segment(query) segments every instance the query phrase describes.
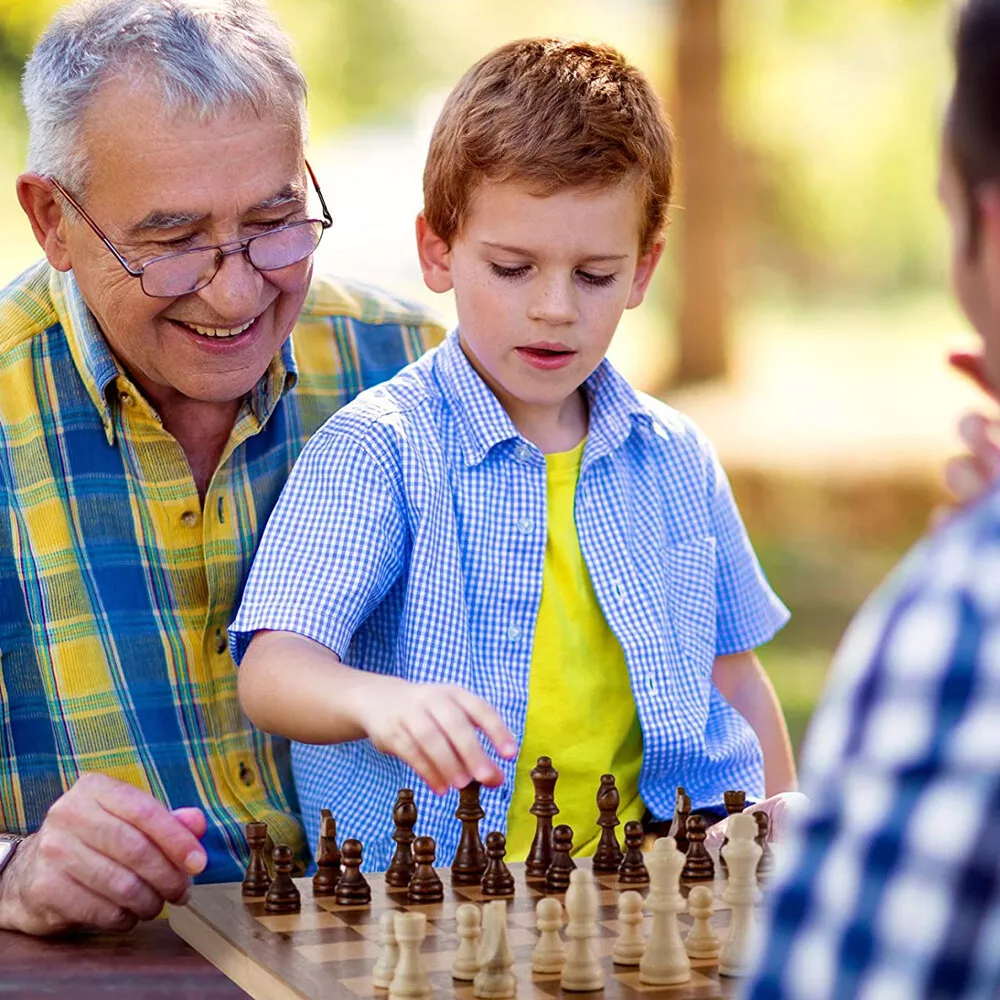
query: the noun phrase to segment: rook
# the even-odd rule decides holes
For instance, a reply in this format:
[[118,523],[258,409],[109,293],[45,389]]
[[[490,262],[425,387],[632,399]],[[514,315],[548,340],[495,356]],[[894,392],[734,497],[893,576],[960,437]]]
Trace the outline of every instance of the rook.
[[246,839],[250,852],[249,862],[242,885],[242,896],[247,897],[265,896],[272,881],[265,860],[265,852],[267,840],[267,824],[262,822],[251,822],[246,824]]
[[394,931],[399,951],[395,973],[392,980],[389,993],[390,1000],[429,1000],[433,996],[430,981],[421,962],[420,949],[426,933],[426,917],[424,913],[396,911],[394,915]]

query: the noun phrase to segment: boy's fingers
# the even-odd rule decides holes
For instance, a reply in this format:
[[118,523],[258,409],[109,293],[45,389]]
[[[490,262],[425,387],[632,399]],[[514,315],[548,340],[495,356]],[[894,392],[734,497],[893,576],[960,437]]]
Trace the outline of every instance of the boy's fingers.
[[457,754],[446,729],[442,729],[434,710],[430,710],[417,722],[408,726],[411,735],[424,754],[433,764],[447,786],[454,785],[459,788],[468,783],[468,775],[464,773],[464,767]]
[[481,730],[502,757],[510,759],[517,754],[517,744],[512,734],[497,711],[484,700],[463,689],[455,688],[454,697],[476,727]]
[[956,351],[949,353],[948,358],[949,364],[957,371],[969,378],[980,388],[994,399],[998,398],[997,390],[992,386],[986,371],[984,356],[980,353]]
[[448,783],[440,773],[434,762],[430,759],[421,746],[405,728],[400,726],[395,739],[395,746],[391,748],[393,753],[410,765],[435,793],[443,794],[447,791]]
[[438,704],[433,711],[439,727],[451,743],[463,773],[456,774],[454,783],[457,788],[465,787],[474,777],[480,781],[479,775],[492,776],[494,768],[484,751],[480,742],[477,729],[461,705],[450,698]]
[[946,486],[960,504],[965,504],[981,496],[990,487],[990,479],[985,475],[976,459],[970,456],[960,456],[949,459],[945,466],[944,477]]

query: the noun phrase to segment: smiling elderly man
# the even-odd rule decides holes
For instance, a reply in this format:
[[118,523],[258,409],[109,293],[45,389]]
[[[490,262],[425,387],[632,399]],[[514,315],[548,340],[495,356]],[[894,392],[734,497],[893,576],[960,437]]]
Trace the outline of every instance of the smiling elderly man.
[[16,189],[46,258],[0,293],[0,831],[0,927],[41,934],[78,926],[124,929],[159,912],[164,900],[183,900],[192,874],[209,881],[241,878],[242,824],[267,820],[275,836],[305,854],[284,744],[252,729],[240,713],[225,630],[267,517],[303,443],[327,416],[367,385],[383,380],[422,352],[441,332],[415,308],[357,287],[312,280],[312,255],[332,219],[304,157],[305,81],[271,15],[251,0],[86,0],[61,11],[39,43],[24,73],[24,96],[30,127],[29,167]]

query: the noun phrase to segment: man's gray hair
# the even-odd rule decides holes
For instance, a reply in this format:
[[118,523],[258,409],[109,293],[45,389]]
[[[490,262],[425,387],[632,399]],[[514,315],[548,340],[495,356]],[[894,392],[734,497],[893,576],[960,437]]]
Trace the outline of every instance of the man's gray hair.
[[259,112],[291,99],[300,111],[304,136],[306,82],[290,50],[289,40],[266,7],[257,0],[78,0],[59,11],[36,45],[23,73],[22,94],[29,125],[28,170],[58,179],[71,190],[82,191],[87,181],[87,163],[80,132],[86,110],[101,84],[114,76],[145,75],[159,86],[165,107],[171,110],[189,109],[205,120],[233,106],[245,105]]

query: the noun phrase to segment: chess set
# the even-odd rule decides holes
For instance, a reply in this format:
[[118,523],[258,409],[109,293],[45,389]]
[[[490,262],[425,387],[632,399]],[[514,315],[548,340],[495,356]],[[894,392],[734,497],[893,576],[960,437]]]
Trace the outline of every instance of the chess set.
[[608,999],[651,997],[682,1000],[734,996],[747,962],[753,910],[772,865],[766,814],[743,815],[744,793],[726,792],[730,837],[718,855],[705,849],[705,822],[679,787],[675,817],[668,833],[645,850],[641,825],[626,823],[624,851],[616,838],[618,795],[612,775],[603,775],[597,797],[601,838],[593,859],[571,857],[573,832],[567,825],[553,826],[556,770],[542,757],[534,770],[536,834],[526,862],[507,864],[505,837],[497,831],[480,840],[479,785],[463,788],[455,817],[463,823],[459,846],[450,869],[436,868],[433,839],[415,836],[416,812],[412,791],[401,790],[394,809],[396,851],[386,873],[361,874],[362,844],[349,838],[337,847],[335,818],[324,809],[313,878],[292,879],[292,851],[281,845],[269,848],[265,823],[246,824],[250,859],[243,883],[195,886],[187,905],[169,908],[172,929],[257,1000],[326,1000],[507,997],[538,998],[596,995]]

